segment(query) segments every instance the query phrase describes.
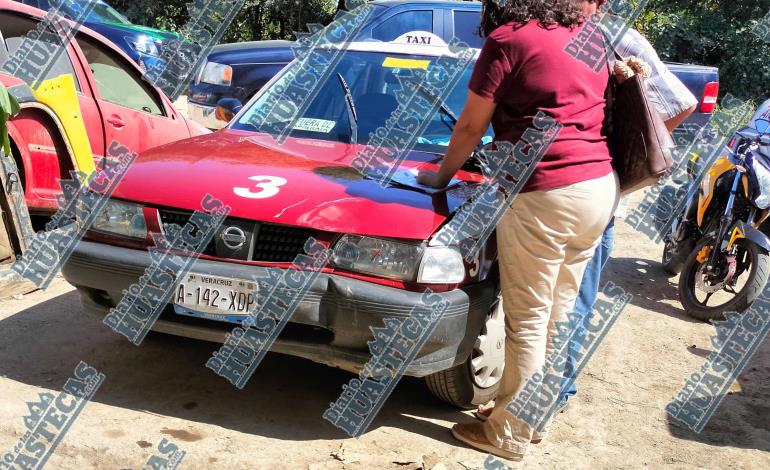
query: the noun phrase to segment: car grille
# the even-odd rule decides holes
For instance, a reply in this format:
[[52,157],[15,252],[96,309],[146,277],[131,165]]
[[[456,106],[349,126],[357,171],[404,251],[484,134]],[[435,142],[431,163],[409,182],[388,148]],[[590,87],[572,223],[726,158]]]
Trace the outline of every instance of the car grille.
[[[203,253],[212,257],[250,261],[277,262],[292,262],[298,254],[304,253],[304,247],[308,238],[316,234],[316,230],[288,226],[255,222],[232,218],[228,218],[218,230],[216,234]],[[160,219],[163,224],[176,224],[184,227],[193,212],[159,209]],[[229,230],[245,234],[246,241],[241,247],[235,248],[225,243],[222,234]]]
[[258,234],[253,253],[253,260],[266,261],[293,261],[297,255],[304,252],[304,247],[307,241],[315,232],[311,230],[293,227],[279,225],[261,224]]

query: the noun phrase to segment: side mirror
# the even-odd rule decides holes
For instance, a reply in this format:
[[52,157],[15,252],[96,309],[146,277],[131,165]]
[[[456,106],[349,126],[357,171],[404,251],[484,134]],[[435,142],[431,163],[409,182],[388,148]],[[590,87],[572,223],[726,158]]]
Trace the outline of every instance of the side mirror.
[[770,120],[764,119],[759,119],[755,120],[755,127],[758,132],[763,134],[768,132],[768,128],[770,128]]
[[240,100],[233,98],[223,98],[218,101],[215,112],[216,118],[227,123],[229,123],[238,112],[242,109],[243,105]]

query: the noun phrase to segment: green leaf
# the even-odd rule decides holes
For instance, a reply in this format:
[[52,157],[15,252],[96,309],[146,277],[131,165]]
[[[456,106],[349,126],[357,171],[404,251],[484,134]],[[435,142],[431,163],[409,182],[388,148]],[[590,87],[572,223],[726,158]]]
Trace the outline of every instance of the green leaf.
[[11,117],[17,114],[20,110],[20,106],[14,97],[8,93],[8,91],[4,85],[0,82],[0,143],[5,154],[10,156],[11,152],[7,126],[7,120]]

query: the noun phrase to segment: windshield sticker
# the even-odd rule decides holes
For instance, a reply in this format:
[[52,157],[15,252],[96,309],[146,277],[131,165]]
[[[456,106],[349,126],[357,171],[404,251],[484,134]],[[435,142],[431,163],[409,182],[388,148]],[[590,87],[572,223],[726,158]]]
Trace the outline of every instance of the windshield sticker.
[[329,134],[335,126],[336,122],[328,120],[309,118],[299,118],[293,129],[297,130],[315,132]]
[[418,69],[427,70],[431,62],[430,60],[405,59],[401,58],[391,57],[387,57],[383,62],[382,66],[386,68],[411,69]]

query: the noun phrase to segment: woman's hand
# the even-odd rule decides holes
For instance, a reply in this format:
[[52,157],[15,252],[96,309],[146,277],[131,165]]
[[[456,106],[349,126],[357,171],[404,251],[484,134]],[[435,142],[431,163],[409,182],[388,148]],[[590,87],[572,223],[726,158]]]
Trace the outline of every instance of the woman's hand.
[[418,175],[417,182],[435,188],[443,188],[448,184],[457,172],[471,156],[488,128],[496,107],[495,102],[469,91],[468,98],[462,112],[454,129],[439,172],[425,171]]
[[416,179],[417,183],[430,187],[438,189],[443,188],[447,185],[447,182],[443,180],[437,172],[427,170],[423,170],[417,175]]

